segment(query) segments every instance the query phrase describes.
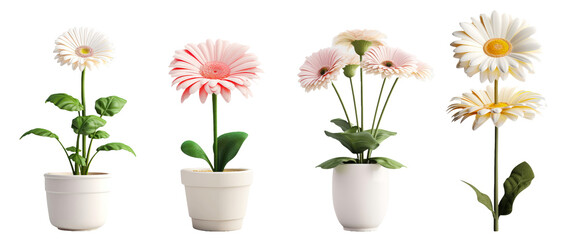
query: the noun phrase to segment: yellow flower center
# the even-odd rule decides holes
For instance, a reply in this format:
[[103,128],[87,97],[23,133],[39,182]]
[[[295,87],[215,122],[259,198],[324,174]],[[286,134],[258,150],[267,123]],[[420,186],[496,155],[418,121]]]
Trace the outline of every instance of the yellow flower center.
[[76,55],[81,56],[79,57],[85,58],[93,56],[93,49],[91,47],[87,46],[79,46],[75,51]]
[[494,103],[489,104],[485,107],[490,108],[501,108],[509,106],[510,105],[504,102],[501,102],[497,103],[496,104]]
[[504,39],[500,38],[492,38],[494,39],[490,39],[484,44],[483,49],[485,53],[489,56],[497,58],[506,56],[510,54],[512,50],[512,44],[508,41]]

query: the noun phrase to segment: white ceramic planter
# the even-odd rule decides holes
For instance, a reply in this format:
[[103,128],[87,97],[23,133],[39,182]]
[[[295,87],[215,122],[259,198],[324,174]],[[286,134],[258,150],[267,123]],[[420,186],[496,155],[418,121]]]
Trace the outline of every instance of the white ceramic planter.
[[192,219],[194,229],[209,231],[229,231],[241,229],[243,219],[245,215],[248,201],[249,189],[253,179],[253,171],[246,169],[227,169],[223,172],[214,172],[204,169],[181,169],[181,180],[185,187],[189,215]]
[[333,173],[333,200],[335,212],[338,220],[345,230],[354,231],[373,231],[380,225],[386,213],[388,201],[388,173],[387,169],[377,164],[345,164],[335,167]]
[[107,216],[108,195],[110,190],[110,175],[106,173],[89,173],[89,175],[73,175],[70,173],[45,173],[45,187],[50,221],[52,225],[62,230],[69,230],[76,231],[97,229],[104,224]]

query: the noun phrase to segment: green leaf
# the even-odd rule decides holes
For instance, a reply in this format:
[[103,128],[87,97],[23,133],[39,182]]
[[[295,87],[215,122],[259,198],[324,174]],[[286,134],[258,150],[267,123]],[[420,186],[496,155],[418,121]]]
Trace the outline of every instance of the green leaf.
[[[378,129],[376,133],[376,134],[375,138],[378,143],[380,143],[382,142],[389,137],[392,136],[396,135],[398,133],[389,131],[388,130]],[[368,132],[372,134],[372,130],[370,129],[365,131]]]
[[518,194],[528,187],[531,183],[534,177],[533,170],[527,162],[522,162],[513,169],[510,176],[506,179],[503,185],[504,187],[504,195],[500,201],[499,206],[499,215],[509,215],[512,211],[514,201]]
[[107,132],[100,130],[97,131],[89,135],[90,138],[95,139],[105,139],[110,137],[110,136]]
[[207,161],[211,167],[211,163],[206,154],[203,150],[196,142],[188,140],[182,143],[181,148],[182,152],[191,157],[203,159],[203,160]]
[[345,131],[351,128],[350,124],[345,120],[343,119],[337,118],[330,121],[342,129],[342,131]]
[[358,132],[360,128],[356,126],[354,126],[344,131],[346,133],[354,133]]
[[91,134],[95,133],[97,129],[105,125],[106,121],[103,119],[97,116],[93,115],[88,115],[90,116],[79,116],[72,120],[72,128],[76,134],[90,135]]
[[353,153],[361,153],[369,149],[376,149],[380,144],[373,138],[371,134],[367,132],[345,133],[344,132],[338,133],[333,133],[326,131],[325,132],[326,135],[337,140],[350,151]]
[[67,147],[66,150],[66,151],[71,152],[81,152],[81,150],[76,148],[75,146],[69,146],[71,147]]
[[51,94],[45,102],[50,102],[52,103],[59,108],[64,110],[71,111],[82,111],[84,108],[80,101],[77,99],[67,94],[63,93],[60,93],[56,94]]
[[384,167],[391,169],[399,169],[406,166],[396,161],[389,158],[383,157],[375,157],[367,159],[370,160],[377,162],[375,163],[378,164]]
[[348,162],[352,162],[350,161],[356,162],[356,159],[348,157],[337,157],[328,160],[322,163],[315,167],[319,167],[323,169],[329,169],[334,168],[339,165]]
[[85,166],[87,165],[86,160],[83,156],[74,153],[69,156],[69,159],[73,161],[81,166]]
[[59,140],[59,137],[55,134],[48,130],[41,128],[36,128],[31,130],[30,130],[23,134],[20,138],[21,139],[26,136],[30,134],[33,134],[39,136],[54,138]]
[[462,181],[471,187],[475,192],[477,196],[477,200],[482,204],[488,208],[491,212],[493,216],[494,217],[495,217],[495,213],[493,210],[492,203],[488,195],[485,194],[480,192],[477,188],[465,181]]
[[112,96],[104,98],[99,98],[95,103],[95,108],[97,113],[103,116],[113,116],[118,113],[119,113],[126,103],[127,102],[125,99],[115,96]]
[[240,149],[243,143],[249,135],[244,132],[229,132],[231,133],[226,133],[218,137],[218,156],[221,166],[216,166],[221,172],[225,168],[226,164],[230,161],[236,156]]
[[136,156],[135,152],[132,149],[132,148],[122,143],[114,142],[112,143],[108,143],[104,145],[100,146],[95,150],[100,151],[104,151],[121,150],[125,150],[132,153],[135,157]]

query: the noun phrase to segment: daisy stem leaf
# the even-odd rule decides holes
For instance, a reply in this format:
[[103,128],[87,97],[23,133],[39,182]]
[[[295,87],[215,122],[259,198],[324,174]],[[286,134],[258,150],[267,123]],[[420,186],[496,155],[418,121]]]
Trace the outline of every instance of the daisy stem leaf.
[[495,211],[493,211],[493,206],[491,202],[491,200],[489,196],[481,192],[474,186],[467,182],[462,180],[462,182],[463,182],[468,185],[475,191],[477,198],[478,201],[490,210],[493,216],[493,218],[497,218]]
[[209,165],[212,170],[214,170],[214,168],[212,164],[204,151],[196,142],[188,140],[182,143],[181,148],[182,152],[191,157],[198,158],[205,160]]
[[386,168],[393,169],[399,169],[406,166],[392,159],[385,157],[373,157],[375,158],[370,158],[368,159],[369,161],[380,165]]
[[232,132],[223,134],[218,137],[218,155],[220,165],[219,167],[220,171],[223,171],[228,162],[232,160],[236,156],[245,140],[248,138],[248,134],[244,132]]
[[322,163],[315,167],[319,167],[323,169],[328,169],[335,168],[335,167],[344,163],[350,163],[348,162],[356,163],[356,162],[358,159],[347,157],[337,157],[328,160]]
[[339,127],[340,127],[342,131],[346,131],[352,127],[346,120],[338,118],[337,118],[330,121]]
[[98,114],[102,116],[113,116],[121,111],[127,101],[125,99],[115,96],[108,96],[110,97],[100,98],[95,102],[95,109]]
[[505,181],[503,185],[504,189],[504,194],[499,204],[499,215],[509,215],[512,211],[513,204],[515,199],[518,195],[520,193],[529,186],[534,178],[534,174],[532,169],[527,162],[522,162],[513,169],[509,177]]
[[359,132],[351,133],[347,132],[333,133],[326,131],[325,130],[325,134],[330,137],[335,139],[341,143],[345,147],[350,151],[355,154],[360,154],[369,149],[376,149],[380,144],[372,136],[369,132]]
[[77,99],[67,94],[63,93],[56,93],[58,94],[53,94],[48,97],[45,102],[50,102],[52,103],[59,108],[63,110],[72,111],[82,111],[84,108],[80,101]]

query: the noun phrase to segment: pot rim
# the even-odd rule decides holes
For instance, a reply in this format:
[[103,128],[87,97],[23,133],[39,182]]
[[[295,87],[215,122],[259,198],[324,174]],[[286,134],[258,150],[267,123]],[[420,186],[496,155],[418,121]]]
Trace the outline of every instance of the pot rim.
[[89,172],[88,175],[74,175],[70,172],[49,172],[44,174],[45,178],[60,179],[93,179],[106,178],[110,178],[111,174],[103,172]]
[[[180,171],[192,174],[211,175],[229,175],[240,174],[249,173],[253,172],[253,170],[245,168],[232,168],[224,169],[224,172],[214,172],[209,168],[185,168]],[[225,172],[227,171],[226,170],[232,170],[230,171]]]

